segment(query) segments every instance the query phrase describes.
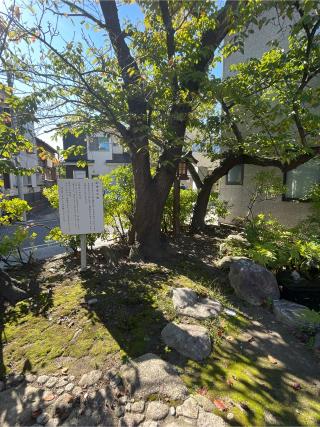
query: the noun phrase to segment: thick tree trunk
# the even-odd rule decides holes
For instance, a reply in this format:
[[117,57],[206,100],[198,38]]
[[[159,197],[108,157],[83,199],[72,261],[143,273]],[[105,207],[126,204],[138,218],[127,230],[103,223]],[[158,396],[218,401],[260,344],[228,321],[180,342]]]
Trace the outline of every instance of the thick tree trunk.
[[163,194],[159,194],[154,187],[154,184],[150,184],[150,190],[145,192],[144,196],[136,199],[136,209],[134,219],[135,239],[135,243],[130,252],[130,258],[136,260],[158,260],[163,259],[166,255],[166,247],[165,243],[161,237],[161,221],[165,200],[163,202]]
[[206,214],[212,187],[213,185],[210,180],[204,180],[202,187],[198,193],[196,202],[194,208],[193,212],[193,216],[191,226],[191,230],[194,231],[201,230],[205,228],[205,218]]
[[6,273],[0,269],[0,298],[2,297],[10,303],[15,304],[20,301],[29,297],[28,293],[19,287],[20,283],[16,280],[12,278]]

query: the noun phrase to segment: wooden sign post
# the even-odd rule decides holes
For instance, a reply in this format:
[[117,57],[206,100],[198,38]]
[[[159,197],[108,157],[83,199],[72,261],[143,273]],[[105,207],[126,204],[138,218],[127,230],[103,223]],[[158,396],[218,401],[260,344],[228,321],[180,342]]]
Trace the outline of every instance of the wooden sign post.
[[80,235],[81,247],[81,271],[85,270],[87,265],[86,248],[86,234],[93,233],[102,233],[104,230],[103,200],[102,182],[96,179],[58,179],[60,227],[62,232],[69,235]]

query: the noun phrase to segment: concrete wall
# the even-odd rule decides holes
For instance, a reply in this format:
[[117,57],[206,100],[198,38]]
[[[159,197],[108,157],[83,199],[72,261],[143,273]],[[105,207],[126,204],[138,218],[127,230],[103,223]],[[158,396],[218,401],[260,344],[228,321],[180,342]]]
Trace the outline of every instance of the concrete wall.
[[[227,201],[232,205],[230,209],[230,215],[223,221],[232,222],[233,218],[246,216],[250,197],[250,189],[252,189],[252,178],[260,171],[265,171],[269,170],[273,171],[276,176],[283,177],[278,168],[264,168],[253,165],[244,165],[243,184],[241,185],[226,185],[226,177],[222,178],[219,183],[220,199]],[[309,212],[310,204],[305,202],[291,201],[283,201],[281,196],[279,198],[262,202],[255,205],[254,211],[254,215],[261,213],[270,214],[278,219],[283,224],[287,226],[294,226],[300,221],[306,218]]]

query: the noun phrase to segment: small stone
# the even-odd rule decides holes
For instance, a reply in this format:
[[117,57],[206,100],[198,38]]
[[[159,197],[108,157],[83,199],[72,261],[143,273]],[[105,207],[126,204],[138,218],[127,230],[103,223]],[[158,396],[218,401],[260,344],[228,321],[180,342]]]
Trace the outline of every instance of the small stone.
[[146,414],[146,418],[149,419],[156,421],[164,419],[168,414],[169,413],[169,409],[168,405],[165,404],[160,402],[150,402],[147,407]]
[[171,406],[170,409],[170,411],[169,412],[171,416],[175,416],[176,412],[176,411],[175,407]]
[[132,403],[136,402],[135,401],[135,399],[133,398],[129,401]]
[[134,413],[142,413],[144,410],[145,406],[145,402],[142,400],[135,402],[131,405],[131,411]]
[[227,419],[230,421],[234,419],[234,414],[230,412],[227,414]]
[[127,413],[124,417],[120,418],[119,423],[119,427],[135,427],[142,423],[145,417],[144,414],[135,414]]
[[36,380],[36,376],[32,374],[28,373],[25,376],[26,382],[31,383],[35,381]]
[[71,412],[73,407],[74,400],[73,396],[67,393],[64,393],[63,395],[59,397],[55,403],[54,408],[54,415],[60,419],[61,421],[67,418]]
[[182,405],[178,406],[176,410],[177,411],[177,415],[182,416],[189,418],[195,419],[198,417],[199,409],[196,399],[194,397],[190,397],[184,401]]
[[119,402],[122,406],[123,405],[127,403],[127,399],[128,399],[126,395],[122,396],[119,398]]
[[[143,422],[143,424],[141,424],[141,427],[159,427],[159,423],[155,421],[151,420],[146,420],[148,421]],[[180,427],[178,426],[176,425],[176,427]],[[167,427],[167,423],[166,426]]]
[[93,305],[97,303],[98,301],[98,299],[96,298],[90,298],[87,302],[88,305]]
[[43,413],[36,418],[36,422],[41,425],[46,425],[49,420],[49,416],[48,414],[44,412],[45,413]]
[[199,409],[199,414],[197,422],[197,427],[227,427],[227,425],[223,419],[223,418],[212,413],[207,412],[201,409],[200,411]]
[[51,401],[55,399],[55,395],[50,391],[45,391],[42,397],[44,401],[48,402]]
[[125,408],[126,412],[130,412],[131,410],[131,403],[127,403],[125,406]]
[[215,406],[208,398],[204,396],[199,394],[195,394],[193,397],[197,402],[199,406],[203,408],[206,412],[212,412],[215,410]]
[[5,383],[2,381],[0,381],[0,392],[4,390],[5,390]]
[[39,385],[43,385],[48,381],[49,377],[46,375],[42,375],[37,378],[37,382]]
[[50,377],[46,383],[46,387],[50,388],[54,387],[55,383],[56,385],[57,379],[56,377],[51,377],[51,379]]
[[83,387],[86,387],[91,386],[95,384],[99,381],[102,376],[102,372],[98,370],[95,370],[83,375],[79,382],[79,385]]
[[65,388],[66,393],[67,392],[71,392],[75,385],[72,383],[68,383]]
[[62,388],[65,387],[68,383],[68,379],[66,378],[60,378],[56,384],[57,389],[58,388]]
[[75,376],[74,375],[70,375],[69,377],[69,381],[72,382],[74,382],[75,378]]
[[60,388],[56,390],[56,393],[59,397],[64,391],[64,389],[62,388]]
[[82,391],[82,388],[78,386],[77,386],[73,388],[72,394],[77,397],[80,395],[81,395]]

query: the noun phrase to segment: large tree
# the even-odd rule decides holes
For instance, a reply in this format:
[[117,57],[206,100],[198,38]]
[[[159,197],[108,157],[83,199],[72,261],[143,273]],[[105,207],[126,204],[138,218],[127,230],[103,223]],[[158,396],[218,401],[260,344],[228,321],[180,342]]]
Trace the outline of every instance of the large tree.
[[[132,157],[136,199],[135,212],[132,225],[135,232],[136,242],[134,253],[145,258],[156,258],[164,255],[164,247],[161,241],[160,226],[164,205],[173,182],[179,160],[184,150],[190,146],[186,131],[199,124],[205,107],[209,112],[215,109],[216,96],[212,96],[210,76],[219,57],[219,49],[228,34],[236,33],[235,43],[227,44],[231,50],[239,48],[250,22],[254,21],[264,26],[264,19],[260,18],[262,9],[276,7],[276,3],[269,2],[227,1],[220,9],[215,2],[198,2],[161,0],[157,2],[139,1],[139,12],[143,17],[143,22],[126,22],[118,17],[122,7],[113,0],[100,2],[82,1],[72,2],[67,0],[30,2],[21,0],[15,3],[17,12],[12,20],[16,30],[23,34],[26,46],[16,45],[14,35],[8,46],[8,51],[16,61],[15,71],[26,77],[25,84],[30,84],[40,105],[39,115],[54,123],[58,130],[88,133],[112,129],[130,150]],[[283,13],[288,13],[292,10],[291,3],[284,2]],[[7,19],[5,11],[2,19]]]

